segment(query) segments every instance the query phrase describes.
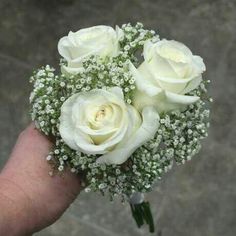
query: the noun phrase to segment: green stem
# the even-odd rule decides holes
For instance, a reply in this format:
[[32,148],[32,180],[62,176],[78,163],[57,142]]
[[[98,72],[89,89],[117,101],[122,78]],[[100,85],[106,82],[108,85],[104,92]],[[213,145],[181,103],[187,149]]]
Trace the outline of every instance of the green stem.
[[139,204],[134,204],[130,203],[131,210],[133,217],[136,222],[138,227],[140,228],[145,223],[149,225],[149,230],[152,234],[155,231],[153,218],[152,215],[149,202],[143,202]]

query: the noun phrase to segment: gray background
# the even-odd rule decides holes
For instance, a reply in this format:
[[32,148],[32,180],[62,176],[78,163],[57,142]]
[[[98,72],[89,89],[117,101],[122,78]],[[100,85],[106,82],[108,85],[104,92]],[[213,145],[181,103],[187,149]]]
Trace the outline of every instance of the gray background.
[[[147,0],[66,0],[17,0],[0,0],[0,167],[4,164],[16,139],[19,132],[29,123],[28,107],[28,97],[31,89],[28,79],[33,69],[45,64],[56,66],[58,62],[57,43],[58,39],[68,33],[68,31],[99,24],[108,24],[112,25],[140,21],[144,23],[146,27],[158,30],[162,37],[179,40],[188,45],[194,53],[202,56],[207,66],[205,77],[212,80],[211,93],[215,100],[212,106],[210,137],[204,142],[202,151],[190,162],[182,166],[176,167],[166,175],[153,192],[148,195],[153,207],[157,231],[154,235],[163,236],[235,236],[236,232],[236,128],[236,112],[235,108],[236,92],[236,74],[235,70],[236,54],[236,0]],[[130,235],[148,235],[146,227],[138,231],[132,219],[128,206],[118,202],[110,203],[98,194],[87,194],[83,193],[58,222],[36,235],[48,236],[101,235],[107,236]]]

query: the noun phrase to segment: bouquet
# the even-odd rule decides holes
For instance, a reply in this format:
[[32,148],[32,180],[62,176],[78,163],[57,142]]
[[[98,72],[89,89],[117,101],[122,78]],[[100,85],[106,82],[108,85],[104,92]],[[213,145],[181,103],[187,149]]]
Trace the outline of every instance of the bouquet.
[[122,202],[126,202],[130,204],[133,217],[139,227],[145,223],[149,224],[150,232],[154,232],[154,225],[149,202],[145,200],[144,193],[151,191],[154,183],[158,181],[166,171],[170,170],[174,163],[183,164],[191,159],[201,148],[200,140],[207,136],[207,130],[209,126],[209,103],[212,99],[207,94],[206,86],[210,80],[202,80],[202,74],[206,68],[201,57],[193,54],[189,48],[182,43],[172,40],[160,39],[155,31],[145,29],[140,22],[135,25],[127,24],[114,28],[101,25],[83,29],[76,32],[71,32],[66,36],[61,38],[58,43],[58,51],[61,56],[60,65],[60,72],[56,73],[54,68],[47,65],[34,72],[30,79],[34,87],[30,97],[32,119],[40,131],[54,139],[54,148],[46,158],[52,166],[51,174],[62,173],[67,167],[71,171],[81,176],[82,182],[86,192],[97,191],[113,200],[115,196],[120,196]]

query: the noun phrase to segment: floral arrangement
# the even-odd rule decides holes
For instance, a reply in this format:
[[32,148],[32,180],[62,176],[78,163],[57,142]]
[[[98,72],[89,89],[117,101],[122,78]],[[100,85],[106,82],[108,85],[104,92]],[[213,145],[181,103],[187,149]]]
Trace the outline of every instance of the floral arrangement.
[[49,153],[47,160],[51,163],[53,172],[63,172],[67,167],[73,172],[81,175],[86,192],[98,191],[112,199],[116,196],[120,196],[122,201],[129,201],[131,208],[132,214],[139,227],[145,223],[149,225],[151,233],[155,230],[149,203],[144,198],[144,193],[151,191],[153,184],[162,177],[163,173],[171,169],[173,163],[182,164],[191,159],[201,148],[200,140],[207,136],[207,130],[209,126],[209,103],[212,99],[208,97],[206,87],[210,80],[202,80],[202,73],[206,70],[205,65],[201,57],[193,54],[188,47],[181,43],[173,40],[160,39],[156,31],[144,29],[140,22],[135,25],[125,24],[121,27],[98,26],[82,29],[76,32],[69,32],[68,36],[61,38],[58,43],[58,51],[62,58],[60,62],[61,72],[56,74],[54,69],[48,65],[34,72],[30,79],[33,84],[34,88],[30,96],[31,110],[31,116],[38,129],[55,140],[54,150]]

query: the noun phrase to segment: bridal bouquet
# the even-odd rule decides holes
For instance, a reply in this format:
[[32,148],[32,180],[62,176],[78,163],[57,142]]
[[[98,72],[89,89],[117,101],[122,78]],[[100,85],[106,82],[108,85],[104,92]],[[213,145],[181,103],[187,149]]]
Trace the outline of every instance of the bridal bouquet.
[[206,85],[210,82],[202,79],[202,74],[205,70],[205,65],[201,57],[193,54],[189,48],[182,43],[172,40],[160,39],[156,31],[144,29],[140,22],[135,25],[125,24],[121,27],[98,26],[82,29],[76,32],[69,32],[68,36],[61,38],[58,43],[58,50],[61,57],[60,63],[61,73],[56,73],[54,68],[47,65],[34,72],[30,80],[33,84],[34,88],[30,96],[31,110],[31,116],[37,128],[45,134],[53,138],[55,142],[54,148],[47,157],[52,166],[54,172],[63,172],[67,167],[73,172],[81,175],[86,192],[98,191],[112,199],[116,196],[120,196],[122,201],[129,201],[131,208],[132,214],[139,227],[145,223],[149,224],[150,232],[154,232],[154,225],[149,204],[145,199],[143,194],[150,191],[157,180],[176,163],[182,164],[189,160],[199,151],[201,146],[200,141],[207,136],[207,130],[209,126],[209,110],[208,105],[211,100],[207,95]]

